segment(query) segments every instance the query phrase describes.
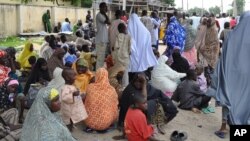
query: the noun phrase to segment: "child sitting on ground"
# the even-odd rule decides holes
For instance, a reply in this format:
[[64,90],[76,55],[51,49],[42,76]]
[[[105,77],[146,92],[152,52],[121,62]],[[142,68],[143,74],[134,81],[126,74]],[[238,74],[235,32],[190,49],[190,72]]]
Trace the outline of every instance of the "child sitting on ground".
[[154,132],[152,125],[148,125],[146,117],[144,113],[147,109],[147,100],[143,95],[138,93],[139,94],[133,94],[133,103],[128,110],[125,118],[125,122],[124,125],[125,131],[128,141],[160,141],[157,139],[153,136]]
[[62,89],[60,96],[61,106],[61,110],[62,118],[64,122],[67,126],[70,131],[72,131],[73,127],[73,124],[77,123],[86,119],[87,117],[87,113],[85,109],[85,107],[83,103],[84,95],[81,95],[79,90],[73,85],[74,83],[76,74],[74,70],[69,68],[67,68],[63,70],[62,75],[65,81],[65,84]]
[[201,91],[205,93],[206,93],[207,89],[207,83],[206,78],[204,74],[204,69],[202,65],[196,65],[196,71],[197,77],[197,81]]
[[77,60],[76,52],[74,48],[72,47],[71,46],[68,50],[69,55],[66,57],[64,61],[65,61],[66,64],[69,60],[72,64]]
[[31,71],[37,60],[35,56],[30,56],[28,59],[28,61],[26,61],[23,67],[22,74],[22,75],[26,77],[27,76],[29,76],[29,74]]
[[197,76],[195,71],[193,70],[188,70],[186,79],[180,83],[171,99],[177,102],[180,102],[179,106],[178,106],[180,109],[191,110],[196,113],[200,113],[203,108],[208,108],[211,97],[206,96],[204,92],[200,90],[200,88],[198,84],[196,83],[197,79]]
[[80,57],[80,58],[84,58],[88,63],[88,67],[90,71],[91,70],[92,72],[94,65],[95,67],[96,59],[96,55],[94,53],[90,52],[90,49],[88,45],[82,45],[82,51]]

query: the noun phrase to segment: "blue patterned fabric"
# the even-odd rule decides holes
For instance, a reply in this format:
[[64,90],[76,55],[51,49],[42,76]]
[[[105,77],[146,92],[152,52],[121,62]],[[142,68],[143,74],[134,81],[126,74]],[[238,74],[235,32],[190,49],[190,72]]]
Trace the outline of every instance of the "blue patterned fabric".
[[175,18],[174,16],[170,18],[170,22],[169,23],[165,34],[165,38],[164,40],[168,47],[168,49],[166,53],[167,56],[170,57],[174,48],[177,47],[182,51],[180,52],[183,52],[185,44],[186,32],[184,27],[177,21],[176,16]]

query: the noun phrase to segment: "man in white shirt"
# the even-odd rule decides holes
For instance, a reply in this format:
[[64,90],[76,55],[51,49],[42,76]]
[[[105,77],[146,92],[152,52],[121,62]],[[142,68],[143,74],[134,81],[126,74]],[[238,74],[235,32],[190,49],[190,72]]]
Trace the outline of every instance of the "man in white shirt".
[[193,25],[192,23],[193,30],[194,28],[197,32],[197,29],[200,23],[201,18],[196,15],[196,12],[195,12],[192,14],[194,15],[189,18],[192,19]]
[[105,2],[103,2],[99,4],[100,11],[96,16],[96,23],[97,31],[95,40],[96,46],[96,52],[97,56],[96,69],[103,67],[106,53],[107,53],[108,49],[107,50],[107,45],[109,40],[108,39],[108,30],[107,25],[110,25],[110,21],[106,13],[108,9],[107,10],[107,6]]
[[153,28],[154,35],[153,33],[152,37],[153,35],[152,40],[152,46],[156,48],[155,49],[159,50],[158,49],[158,45],[159,35],[159,29],[161,22],[161,21],[158,17],[156,12],[152,12],[151,15],[152,18],[151,19],[154,27]]

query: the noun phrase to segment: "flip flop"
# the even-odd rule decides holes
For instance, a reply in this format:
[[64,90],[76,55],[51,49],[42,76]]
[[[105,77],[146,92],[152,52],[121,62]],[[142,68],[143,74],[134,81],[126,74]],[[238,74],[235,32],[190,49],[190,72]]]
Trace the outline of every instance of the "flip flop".
[[211,112],[206,108],[202,108],[202,112],[205,114],[209,114]]
[[207,110],[211,113],[215,113],[215,109],[213,107],[209,106],[208,105]]
[[223,138],[221,139],[225,138],[225,133],[221,131],[216,131],[214,134],[220,138]]

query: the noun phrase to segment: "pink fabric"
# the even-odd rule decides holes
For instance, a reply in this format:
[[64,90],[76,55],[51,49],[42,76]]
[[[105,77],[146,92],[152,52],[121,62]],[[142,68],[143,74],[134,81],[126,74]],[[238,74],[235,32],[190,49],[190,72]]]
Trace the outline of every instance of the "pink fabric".
[[194,69],[195,67],[196,64],[197,66],[197,52],[195,47],[193,47],[193,48],[186,52],[183,52],[182,55],[185,59],[186,58],[189,63],[189,64],[191,67],[191,69]]
[[165,92],[165,95],[170,98],[172,97],[173,93],[171,92]]
[[10,80],[10,83],[9,81],[8,86],[15,85],[19,85],[19,82],[16,80]]

